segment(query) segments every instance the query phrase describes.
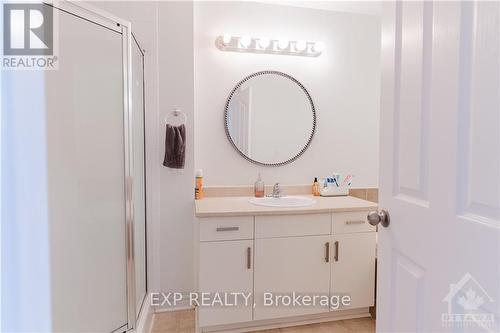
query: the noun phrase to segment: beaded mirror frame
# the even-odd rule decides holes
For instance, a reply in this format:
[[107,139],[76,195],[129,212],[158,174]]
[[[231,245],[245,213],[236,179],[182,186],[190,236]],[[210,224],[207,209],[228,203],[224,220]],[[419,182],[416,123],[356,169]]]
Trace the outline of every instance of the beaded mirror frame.
[[[225,104],[224,117],[224,124],[226,135],[231,144],[242,157],[251,162],[263,166],[276,167],[288,164],[299,158],[307,149],[310,145],[314,136],[316,129],[316,110],[312,99],[306,88],[297,80],[293,77],[285,73],[272,70],[267,70],[265,71],[260,71],[252,74],[239,81],[230,93]],[[298,85],[305,94],[310,104],[313,116],[312,130],[306,143],[296,155],[282,162],[270,163],[261,162],[253,159],[240,150],[234,142],[229,132],[228,121],[229,106],[231,99],[241,86],[247,81],[261,75],[278,75],[286,78]]]

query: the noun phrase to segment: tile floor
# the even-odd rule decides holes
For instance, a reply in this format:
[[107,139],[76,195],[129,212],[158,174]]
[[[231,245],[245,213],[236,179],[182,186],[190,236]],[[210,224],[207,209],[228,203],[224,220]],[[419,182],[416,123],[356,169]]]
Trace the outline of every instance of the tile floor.
[[[370,318],[362,318],[360,319],[342,320],[333,322],[299,326],[261,331],[255,333],[375,333],[375,321]],[[155,314],[152,333],[195,333],[195,319],[193,310],[185,310],[183,311],[164,312]]]

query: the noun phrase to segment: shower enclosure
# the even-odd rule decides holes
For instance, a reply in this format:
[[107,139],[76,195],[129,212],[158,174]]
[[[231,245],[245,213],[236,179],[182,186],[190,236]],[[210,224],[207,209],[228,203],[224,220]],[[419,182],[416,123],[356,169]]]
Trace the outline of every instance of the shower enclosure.
[[131,32],[131,25],[127,22],[86,5],[78,3],[60,2],[55,5],[44,4],[52,7],[58,44],[58,70],[45,71],[45,94],[46,98],[48,195],[50,234],[50,265],[52,329],[61,332],[123,332],[134,328],[147,294],[146,263],[146,220],[144,126],[144,52]]
[[144,97],[145,93],[144,86],[144,52],[134,34],[132,33],[133,40],[132,45],[132,110],[133,146],[134,176],[133,196],[134,206],[134,218],[133,222],[134,228],[135,299],[135,314],[137,319],[142,309],[143,304],[146,300],[147,290],[146,229],[146,193],[145,160],[145,104]]

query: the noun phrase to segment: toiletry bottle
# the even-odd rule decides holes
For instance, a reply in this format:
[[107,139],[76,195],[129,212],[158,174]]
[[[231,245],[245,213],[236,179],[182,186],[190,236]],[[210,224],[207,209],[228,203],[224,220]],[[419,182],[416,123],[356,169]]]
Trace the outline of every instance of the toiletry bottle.
[[258,178],[254,185],[254,193],[255,197],[264,197],[264,191],[265,193],[264,187],[265,189],[264,183],[261,178],[261,174],[259,172]]
[[195,199],[198,200],[203,199],[204,195],[203,190],[203,173],[202,169],[198,169],[196,173],[196,176],[195,181],[196,179],[195,188]]
[[320,189],[318,181],[316,177],[315,176],[314,181],[312,187],[312,194],[315,196],[319,196],[320,194]]

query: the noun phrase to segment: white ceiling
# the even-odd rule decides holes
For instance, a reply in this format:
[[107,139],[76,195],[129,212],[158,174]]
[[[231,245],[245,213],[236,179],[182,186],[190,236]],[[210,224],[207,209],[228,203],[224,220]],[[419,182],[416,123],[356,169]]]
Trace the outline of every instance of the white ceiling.
[[368,14],[372,15],[381,16],[382,6],[381,1],[357,1],[353,0],[349,1],[338,1],[334,0],[322,1],[298,1],[276,0],[263,0],[261,1],[255,1],[257,2],[290,6],[318,9],[332,11],[349,12],[353,13]]

